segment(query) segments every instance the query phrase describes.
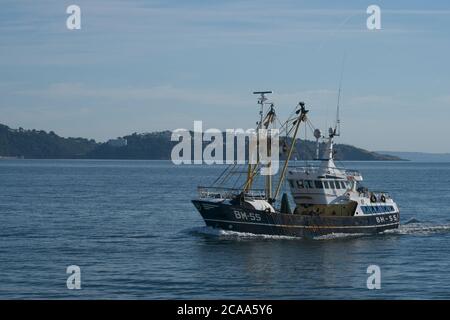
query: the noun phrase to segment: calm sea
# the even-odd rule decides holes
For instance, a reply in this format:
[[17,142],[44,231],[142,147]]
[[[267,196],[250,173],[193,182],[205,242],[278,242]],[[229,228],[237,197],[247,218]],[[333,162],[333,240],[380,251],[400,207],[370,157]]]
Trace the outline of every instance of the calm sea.
[[[1,160],[0,165],[0,298],[104,299],[189,299],[193,298],[294,299],[427,298],[431,299],[450,298],[450,163],[376,162],[351,162],[344,165],[361,171],[369,188],[388,190],[400,205],[402,225],[399,230],[375,236],[353,236],[337,235],[315,239],[278,238],[216,231],[207,228],[189,200],[195,196],[196,186],[213,181],[223,168],[215,166],[176,166],[164,161],[22,160]],[[81,267],[81,290],[68,290],[66,269],[70,264]],[[374,264],[381,268],[381,290],[367,290],[367,267]]]

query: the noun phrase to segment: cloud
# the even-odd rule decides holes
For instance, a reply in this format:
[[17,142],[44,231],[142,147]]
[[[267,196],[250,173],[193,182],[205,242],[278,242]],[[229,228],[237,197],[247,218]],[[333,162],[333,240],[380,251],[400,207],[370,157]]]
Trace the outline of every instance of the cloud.
[[442,105],[446,107],[447,108],[449,108],[450,104],[450,95],[442,95],[435,97],[435,101],[438,105]]
[[71,99],[78,99],[82,100],[89,99],[99,99],[109,101],[122,102],[126,101],[130,103],[138,101],[168,101],[179,103],[211,105],[236,105],[240,106],[247,100],[246,98],[232,93],[228,94],[223,92],[215,92],[204,90],[196,90],[176,87],[169,85],[164,85],[148,87],[129,87],[101,88],[85,85],[81,83],[55,83],[41,90],[17,90],[13,94],[45,98],[66,100]]
[[394,96],[382,95],[378,95],[370,94],[372,95],[368,95],[349,97],[351,98],[347,99],[347,103],[351,105],[368,106],[372,107],[373,106],[378,106],[381,108],[386,106],[399,105],[403,104],[405,100],[403,100],[400,98]]
[[[17,96],[27,96],[31,97],[65,101],[72,100],[100,99],[109,102],[121,103],[125,101],[129,102],[162,101],[173,103],[185,103],[191,105],[225,106],[231,108],[240,108],[246,106],[251,106],[255,104],[256,98],[251,92],[235,91],[216,91],[209,89],[199,89],[166,85],[143,87],[95,87],[80,83],[55,83],[39,90],[33,89],[23,90],[17,89],[11,93]],[[309,90],[288,92],[286,91],[276,91],[268,97],[278,105],[293,107],[300,101],[305,101],[319,106],[328,104],[331,102],[335,105],[337,97],[337,90],[323,89]]]
[[[295,41],[340,34],[366,34],[365,19],[366,13],[364,9],[348,9],[304,8],[296,2],[286,2],[278,3],[254,1],[237,2],[233,1],[203,3],[201,5],[177,3],[130,1],[80,1],[77,2],[82,11],[82,29],[78,31],[68,31],[65,27],[66,14],[64,2],[57,5],[53,1],[28,2],[27,5],[11,3],[13,9],[1,14],[0,25],[3,31],[0,35],[0,47],[11,53],[10,58],[15,60],[15,54],[19,55],[21,63],[61,64],[66,63],[101,63],[100,57],[105,60],[118,59],[122,54],[137,55],[141,52],[154,52],[167,51],[189,47],[203,47],[237,45],[264,45],[269,46],[290,45]],[[392,34],[419,31],[401,26],[391,26],[381,31],[385,34]],[[25,59],[25,52],[34,52],[38,55],[32,59]],[[133,47],[139,50],[125,50],[126,47]]]
[[435,16],[450,15],[450,10],[443,9],[439,10],[431,10],[425,9],[421,10],[401,9],[395,9],[397,10],[391,9],[382,9],[382,13],[384,14],[401,15],[412,15],[431,16]]

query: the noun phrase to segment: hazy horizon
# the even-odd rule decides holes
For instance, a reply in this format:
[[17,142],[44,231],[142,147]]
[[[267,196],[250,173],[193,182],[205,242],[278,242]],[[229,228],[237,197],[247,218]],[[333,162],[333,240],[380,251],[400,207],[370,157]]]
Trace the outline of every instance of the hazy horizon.
[[[105,1],[45,1],[5,1],[0,12],[0,39],[2,72],[0,76],[0,122],[10,127],[53,131],[61,136],[91,138],[100,141],[137,132],[151,132],[180,128],[193,129],[193,120],[202,120],[205,128],[251,128],[259,116],[254,90],[274,90],[272,97],[281,119],[285,118],[299,101],[305,101],[312,123],[323,131],[334,121],[343,57],[346,56],[342,87],[341,112],[342,135],[336,142],[373,150],[443,153],[450,152],[444,131],[450,118],[450,65],[447,60],[450,53],[450,4],[444,1],[425,3],[418,1],[349,1],[344,4],[327,1],[231,1],[215,2],[193,1]],[[67,30],[66,25],[66,8],[73,3],[81,7],[81,30]],[[381,7],[381,30],[368,30],[366,26],[367,8],[371,3]]]

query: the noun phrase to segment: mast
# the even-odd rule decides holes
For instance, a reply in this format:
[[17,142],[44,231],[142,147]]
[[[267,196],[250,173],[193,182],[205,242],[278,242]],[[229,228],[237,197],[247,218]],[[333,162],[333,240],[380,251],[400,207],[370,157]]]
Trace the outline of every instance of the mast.
[[[260,95],[257,102],[260,106],[260,110],[259,112],[260,116],[260,120],[257,124],[257,137],[259,137],[259,131],[263,124],[264,110],[264,106],[265,102],[267,99],[265,95],[273,93],[272,91],[256,91],[252,93],[255,94]],[[257,164],[253,165],[250,162],[250,152],[249,154],[249,161],[247,173],[247,180],[243,191],[247,191],[252,188],[254,172],[253,174],[253,172]],[[266,180],[266,193],[268,190],[268,194],[271,194],[271,177],[270,174]],[[259,163],[259,158],[258,161]]]
[[340,135],[336,133],[336,127],[333,129],[331,126],[329,129],[328,141],[325,148],[324,161],[322,161],[321,167],[330,168],[335,168],[334,159],[334,153],[333,149],[334,143],[334,137]]
[[340,128],[340,104],[342,87],[342,83],[344,70],[345,61],[345,57],[344,55],[342,66],[341,75],[340,79],[339,86],[337,101],[336,116],[336,120],[334,129],[330,126],[329,131],[328,141],[325,152],[326,152],[327,158],[327,167],[330,168],[334,168],[335,166],[333,157],[334,155],[333,153],[334,137],[339,136],[341,131]]
[[[266,165],[268,169],[269,173],[266,177],[266,181],[265,188],[266,195],[269,200],[272,198],[272,170],[271,172],[272,164],[270,160],[269,163]],[[270,109],[267,113],[264,120],[263,125],[266,130],[268,129],[271,123],[273,123],[276,117],[273,103],[270,104]],[[265,142],[267,145],[267,155],[269,159],[272,159],[272,154],[271,145],[272,147],[271,135],[266,131],[267,133],[267,141]]]
[[294,134],[292,138],[293,139],[286,159],[283,167],[277,187],[274,196],[274,200],[278,197],[286,172],[288,165],[288,163],[291,157],[295,145],[298,132],[301,122],[307,121],[306,120],[306,116],[308,112],[308,110],[306,110],[304,102],[299,102],[300,110],[296,111],[300,114],[299,115],[295,121],[292,123],[295,125],[295,129]]
[[316,139],[316,153],[315,160],[319,160],[319,154],[320,144],[319,140],[322,136],[322,134],[320,130],[319,129],[315,129],[314,132],[314,136]]

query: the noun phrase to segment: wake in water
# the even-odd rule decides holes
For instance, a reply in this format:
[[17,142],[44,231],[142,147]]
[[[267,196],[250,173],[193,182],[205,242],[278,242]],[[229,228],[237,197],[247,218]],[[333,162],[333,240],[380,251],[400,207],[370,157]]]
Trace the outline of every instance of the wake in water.
[[314,240],[333,240],[338,239],[357,238],[366,236],[370,236],[369,235],[361,233],[351,233],[353,234],[345,233],[332,233],[324,235],[311,238]]
[[[198,235],[204,235],[221,239],[239,240],[254,239],[269,239],[292,240],[304,239],[299,237],[273,235],[257,234],[223,230],[205,226],[203,227],[192,228],[185,231],[191,234]],[[441,224],[437,225],[435,224],[423,223],[416,219],[410,219],[410,220],[400,225],[398,229],[387,230],[379,235],[426,235],[450,232],[450,224]],[[372,237],[377,235],[371,235],[360,233],[353,234],[343,233],[334,233],[312,238],[314,240],[329,240],[364,237]]]
[[209,236],[226,239],[233,239],[237,240],[242,239],[277,239],[294,240],[303,239],[299,237],[283,236],[272,235],[258,234],[232,231],[212,228],[213,227],[203,226],[205,227],[200,227],[189,229],[186,231],[192,234],[203,235]]
[[[238,240],[253,239],[259,239],[292,240],[300,240],[306,238],[291,236],[284,236],[276,235],[258,234],[248,233],[217,229],[210,227],[205,226],[203,227],[194,228],[186,230],[186,231],[192,234],[209,236],[224,239]],[[327,240],[349,238],[354,238],[363,236],[367,236],[367,234],[332,233],[326,235],[309,238],[307,239],[320,240]]]
[[400,224],[399,228],[385,231],[384,234],[388,234],[411,235],[427,235],[437,233],[443,233],[450,232],[450,224],[440,224],[424,223],[414,218],[413,218],[402,224]]

